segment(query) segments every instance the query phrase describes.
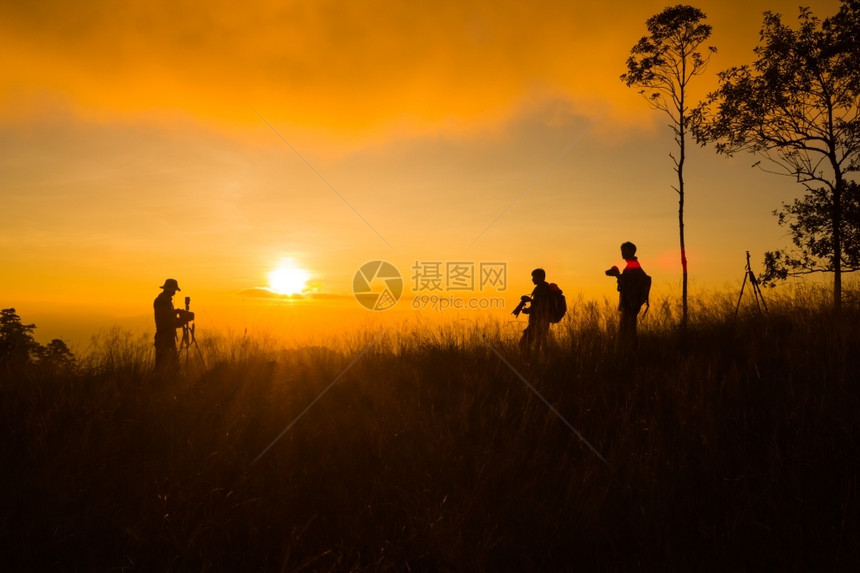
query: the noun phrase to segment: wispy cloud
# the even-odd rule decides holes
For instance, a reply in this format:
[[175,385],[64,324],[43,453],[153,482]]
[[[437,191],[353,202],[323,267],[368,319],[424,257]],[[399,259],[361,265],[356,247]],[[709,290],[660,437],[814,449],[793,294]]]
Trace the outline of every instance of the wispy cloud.
[[283,300],[333,300],[352,299],[352,295],[345,295],[330,293],[325,293],[309,292],[298,294],[281,294],[265,287],[254,287],[243,289],[237,292],[237,296],[252,298]]
[[[527,5],[512,1],[473,3],[443,0],[429,4],[374,0],[358,3],[331,2],[287,3],[270,0],[251,0],[240,4],[214,3],[202,11],[159,2],[120,4],[103,0],[80,0],[71,11],[60,2],[6,2],[0,8],[0,50],[17,55],[7,62],[0,83],[0,98],[9,114],[20,112],[39,96],[67,100],[76,112],[104,117],[152,115],[162,109],[228,124],[249,124],[245,112],[250,101],[268,111],[270,121],[298,126],[325,127],[328,131],[373,130],[382,125],[435,129],[442,123],[467,129],[474,124],[499,124],[519,112],[524,102],[547,95],[582,102],[586,114],[596,101],[629,97],[616,74],[647,13],[645,8],[629,9],[621,15],[609,4],[570,3],[564,0],[541,0]],[[617,39],[626,28],[625,43],[606,40],[606,29]]]

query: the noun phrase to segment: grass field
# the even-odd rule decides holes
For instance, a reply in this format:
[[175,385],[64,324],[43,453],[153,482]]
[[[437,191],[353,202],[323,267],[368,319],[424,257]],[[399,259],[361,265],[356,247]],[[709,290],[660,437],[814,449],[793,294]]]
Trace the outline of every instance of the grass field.
[[101,337],[75,372],[0,371],[0,465],[0,569],[7,571],[665,571],[858,570],[860,566],[860,374],[860,311],[851,304],[835,319],[820,294],[808,293],[772,301],[765,317],[745,305],[736,320],[734,295],[693,302],[690,329],[680,334],[674,302],[657,302],[641,325],[638,352],[630,355],[617,351],[613,331],[617,314],[607,305],[574,301],[547,354],[527,359],[518,355],[515,333],[499,324],[412,327],[365,332],[322,346],[286,347],[276,341],[249,337],[201,339],[178,380],[160,380],[151,373],[151,339],[115,330]]

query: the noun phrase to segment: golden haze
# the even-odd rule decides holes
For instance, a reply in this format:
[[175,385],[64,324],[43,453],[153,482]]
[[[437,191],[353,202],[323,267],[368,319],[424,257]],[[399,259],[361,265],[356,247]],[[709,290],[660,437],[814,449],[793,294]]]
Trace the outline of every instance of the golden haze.
[[[70,337],[58,324],[107,324],[118,320],[149,328],[151,303],[164,277],[175,276],[213,326],[241,329],[271,304],[308,310],[290,312],[274,327],[302,331],[338,319],[336,299],[352,306],[351,283],[354,271],[367,260],[390,259],[406,276],[415,261],[503,261],[508,264],[510,301],[529,290],[529,270],[540,265],[570,294],[596,298],[615,295],[602,270],[619,262],[618,244],[633,239],[658,291],[671,292],[681,281],[677,249],[677,205],[670,153],[674,147],[665,119],[619,81],[630,48],[645,32],[644,20],[666,6],[657,2],[436,2],[429,4],[382,2],[115,3],[4,3],[0,8],[0,140],[3,206],[7,215],[0,237],[3,307],[13,306],[45,336]],[[749,169],[752,157],[727,160],[694,146],[687,163],[687,235],[693,288],[738,288],[746,249],[760,262],[762,252],[787,243],[770,212],[800,191],[791,181]],[[717,70],[751,61],[764,9],[778,11],[794,22],[796,5],[784,1],[702,2],[719,52],[692,90],[700,96],[713,86]],[[267,285],[267,274],[285,257],[309,270],[315,290],[327,296],[300,304],[247,297],[241,293]],[[834,13],[837,1],[807,3],[822,17]]]

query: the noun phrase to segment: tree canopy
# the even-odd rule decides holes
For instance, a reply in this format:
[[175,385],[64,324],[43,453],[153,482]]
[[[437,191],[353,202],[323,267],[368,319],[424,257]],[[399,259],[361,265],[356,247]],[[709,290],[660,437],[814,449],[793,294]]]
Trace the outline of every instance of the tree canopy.
[[640,92],[654,108],[664,111],[671,117],[676,134],[679,125],[687,119],[688,104],[685,100],[687,86],[692,78],[703,73],[711,54],[717,51],[712,45],[707,48],[709,53],[703,56],[698,47],[711,36],[712,27],[702,21],[707,17],[700,9],[686,5],[677,5],[666,9],[645,21],[649,35],[643,37],[635,44],[627,61],[627,72],[620,77],[628,87],[640,87]]
[[35,364],[41,367],[69,371],[77,366],[74,355],[68,348],[65,342],[60,339],[53,339],[47,346],[43,346],[34,339],[33,332],[36,328],[36,324],[24,324],[14,308],[0,309],[0,366],[8,372],[19,371],[23,368]]
[[777,251],[766,255],[766,278],[778,278],[792,274],[825,271],[834,272],[834,300],[838,309],[841,299],[841,275],[844,270],[857,270],[856,242],[858,231],[856,184],[849,177],[860,168],[860,109],[858,95],[860,91],[860,0],[843,0],[839,13],[823,20],[813,15],[809,9],[801,7],[796,30],[784,23],[780,14],[766,11],[754,64],[730,68],[719,74],[719,88],[695,110],[693,130],[699,143],[714,143],[718,153],[730,155],[743,151],[757,155],[761,160],[755,164],[768,171],[792,177],[806,188],[806,195],[776,212],[780,223],[789,227],[795,247],[791,252]]

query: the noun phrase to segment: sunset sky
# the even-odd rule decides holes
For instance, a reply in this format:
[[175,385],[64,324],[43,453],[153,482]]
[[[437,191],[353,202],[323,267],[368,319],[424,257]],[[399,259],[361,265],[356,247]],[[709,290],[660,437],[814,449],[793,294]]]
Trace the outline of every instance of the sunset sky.
[[[151,304],[165,278],[175,277],[197,311],[199,329],[243,329],[262,324],[287,330],[349,314],[354,322],[382,314],[363,309],[351,295],[355,271],[368,260],[388,260],[404,274],[404,298],[397,309],[408,312],[414,262],[505,262],[509,308],[530,288],[529,271],[541,265],[572,299],[614,297],[614,283],[602,271],[620,262],[619,243],[632,240],[658,294],[676,292],[680,283],[675,175],[669,153],[675,150],[666,118],[620,81],[631,46],[646,32],[645,20],[670,4],[662,2],[493,1],[232,2],[34,1],[0,3],[0,288],[1,308],[15,307],[25,322],[37,322],[39,339],[62,338],[85,346],[84,332],[119,323],[151,328]],[[759,268],[763,252],[789,245],[771,212],[803,191],[792,180],[752,169],[753,156],[726,159],[694,146],[688,156],[686,219],[692,289],[739,289],[747,249]],[[796,22],[797,0],[709,0],[691,3],[706,12],[718,52],[694,87],[694,99],[714,88],[717,71],[751,61],[765,9]],[[306,271],[316,296],[296,303],[263,296],[269,273],[285,260]],[[805,0],[817,16],[828,16],[838,11],[838,1]]]

